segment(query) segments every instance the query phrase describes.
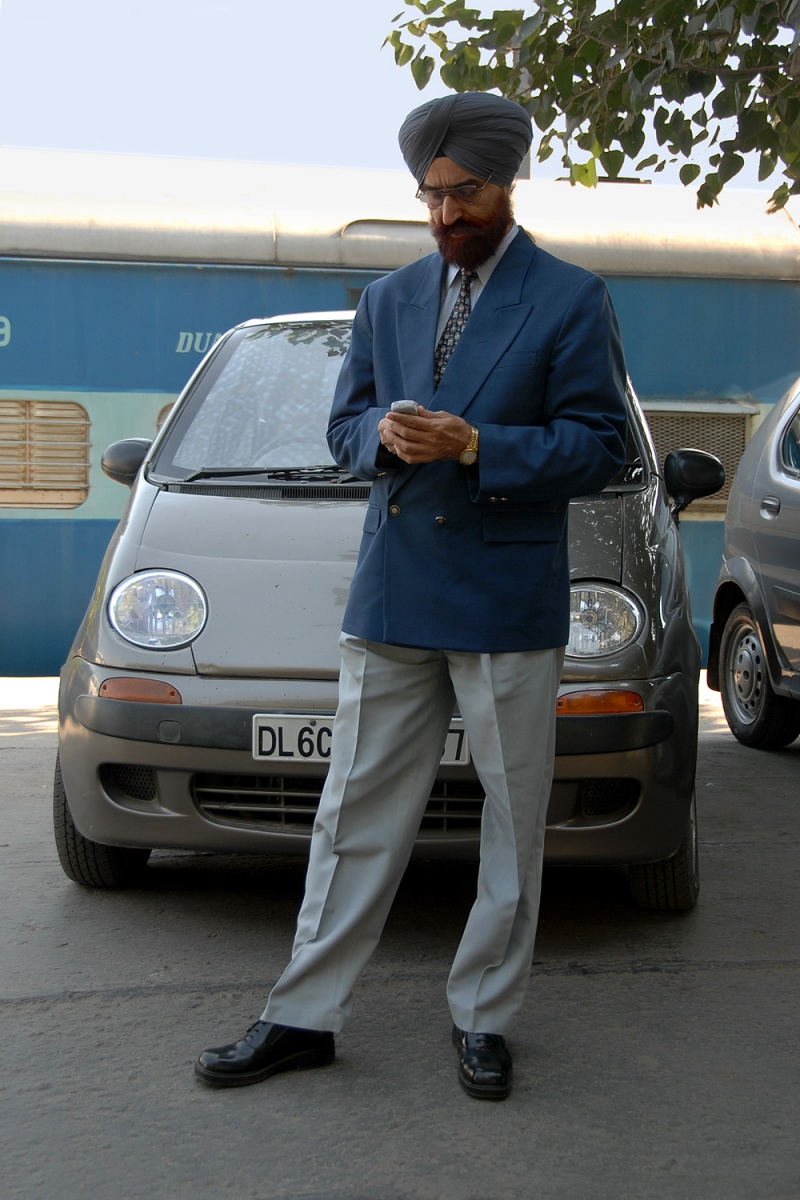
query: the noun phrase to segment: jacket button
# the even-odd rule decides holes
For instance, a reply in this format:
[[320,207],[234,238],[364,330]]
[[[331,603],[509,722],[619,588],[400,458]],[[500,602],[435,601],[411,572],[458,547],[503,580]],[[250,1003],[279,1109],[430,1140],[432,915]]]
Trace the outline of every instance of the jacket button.
[[446,517],[442,516],[437,516],[435,519],[436,524],[440,526],[444,526],[447,522]]
[[393,516],[397,516],[402,512],[399,505],[394,504],[390,506],[389,510],[389,514]]

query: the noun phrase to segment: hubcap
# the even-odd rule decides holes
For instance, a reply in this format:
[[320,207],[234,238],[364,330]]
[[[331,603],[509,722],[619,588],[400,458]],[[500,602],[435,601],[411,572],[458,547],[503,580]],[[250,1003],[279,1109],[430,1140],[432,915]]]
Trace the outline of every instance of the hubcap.
[[765,678],[764,655],[757,632],[751,627],[744,627],[740,633],[736,641],[731,647],[729,670],[731,684],[730,695],[740,721],[751,723],[760,715],[764,700]]

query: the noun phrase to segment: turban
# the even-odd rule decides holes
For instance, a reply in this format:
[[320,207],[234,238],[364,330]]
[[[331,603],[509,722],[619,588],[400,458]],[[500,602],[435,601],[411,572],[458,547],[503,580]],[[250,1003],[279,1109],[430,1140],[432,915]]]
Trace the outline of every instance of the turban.
[[400,149],[409,169],[420,187],[435,157],[447,157],[470,173],[503,186],[511,185],[532,140],[531,120],[520,104],[494,94],[482,92],[462,92],[435,99],[413,110],[405,120],[399,132]]

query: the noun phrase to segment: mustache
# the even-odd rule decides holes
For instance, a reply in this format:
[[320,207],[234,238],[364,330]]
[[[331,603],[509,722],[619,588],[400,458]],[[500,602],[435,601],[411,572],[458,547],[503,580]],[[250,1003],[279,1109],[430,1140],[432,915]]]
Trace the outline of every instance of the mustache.
[[462,218],[448,226],[441,222],[436,222],[436,228],[441,234],[456,233],[464,233],[483,232],[483,226]]

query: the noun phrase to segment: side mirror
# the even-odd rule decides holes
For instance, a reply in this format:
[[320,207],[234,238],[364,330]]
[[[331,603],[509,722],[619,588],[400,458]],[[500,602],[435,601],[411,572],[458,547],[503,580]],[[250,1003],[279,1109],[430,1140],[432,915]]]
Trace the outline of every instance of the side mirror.
[[132,486],[152,444],[151,439],[139,438],[131,438],[114,442],[107,448],[102,457],[101,465],[104,472],[111,480],[124,484],[128,487]]
[[664,479],[667,490],[673,501],[671,512],[677,521],[679,514],[697,499],[714,494],[724,486],[726,476],[724,467],[718,458],[712,454],[701,450],[687,448],[668,452],[664,462]]

